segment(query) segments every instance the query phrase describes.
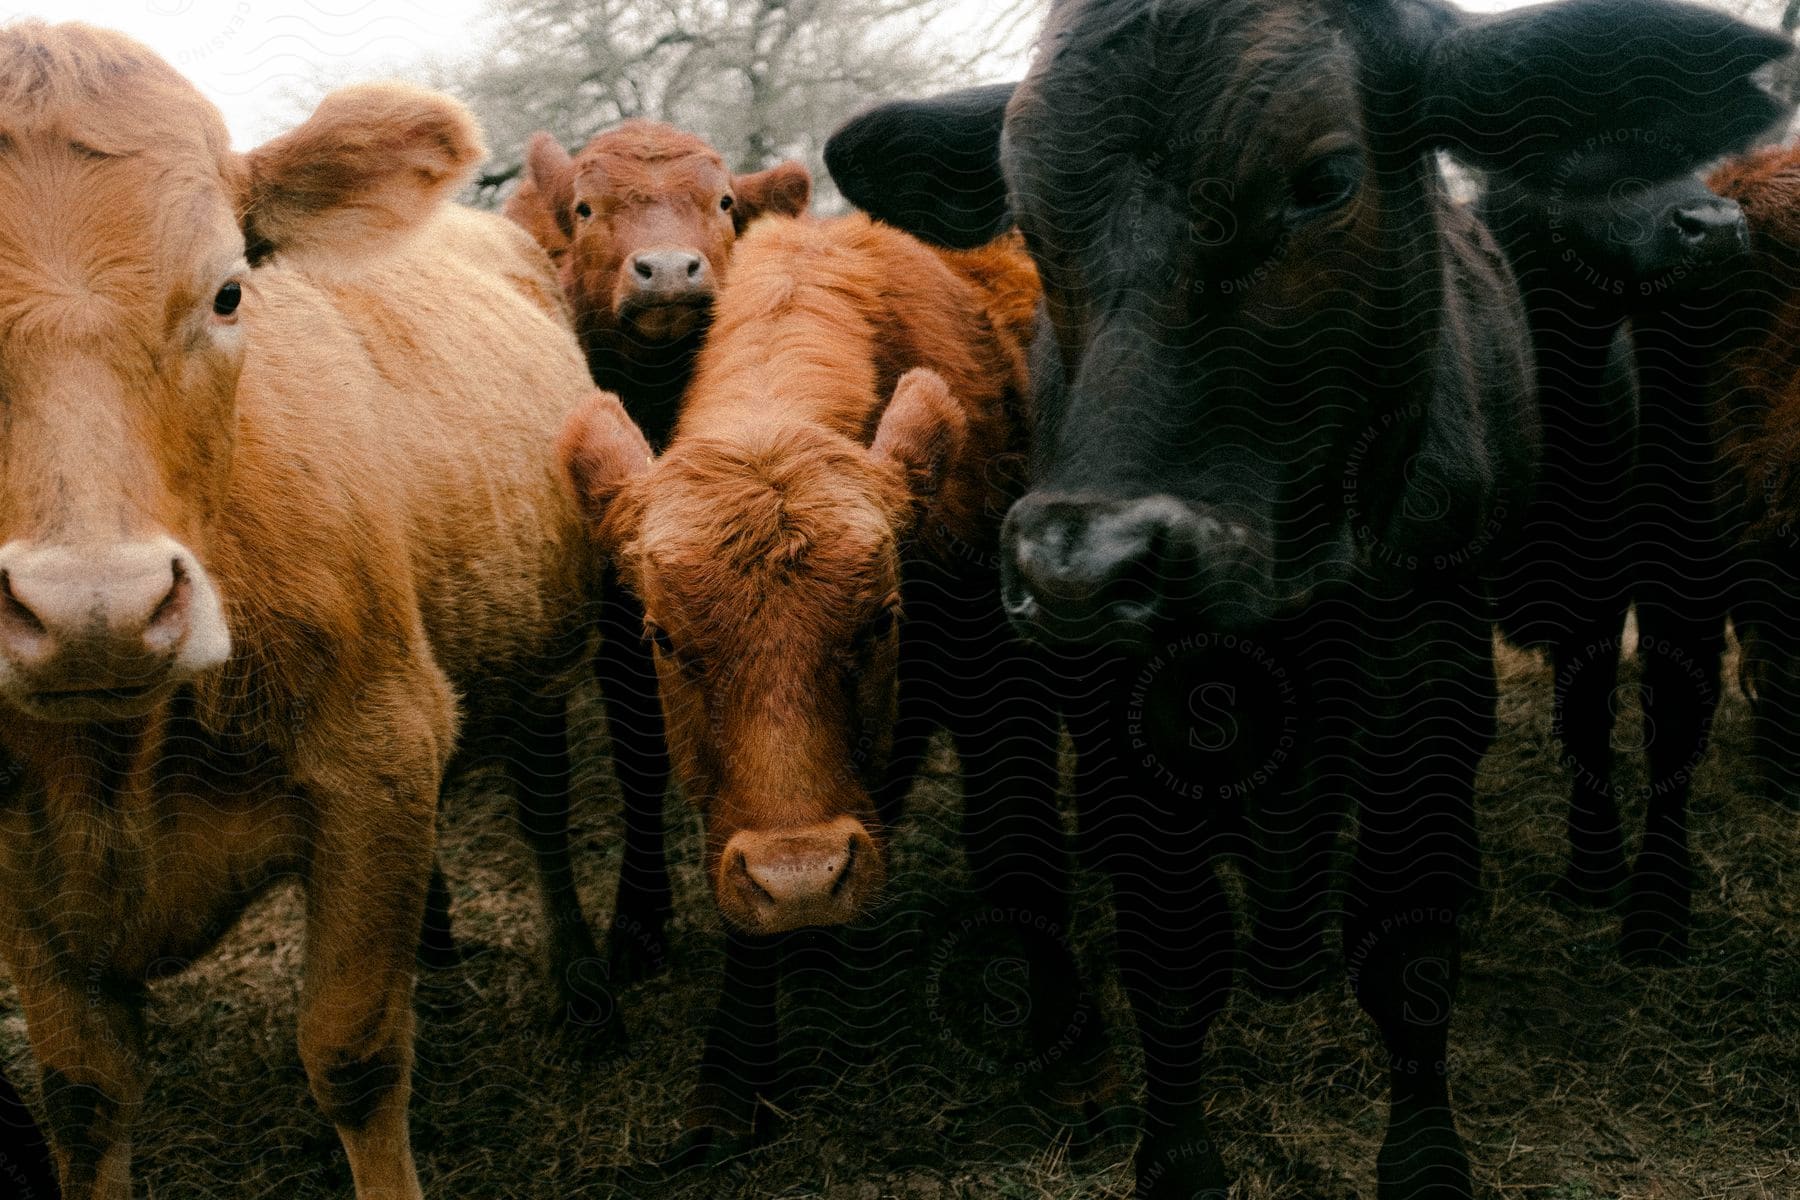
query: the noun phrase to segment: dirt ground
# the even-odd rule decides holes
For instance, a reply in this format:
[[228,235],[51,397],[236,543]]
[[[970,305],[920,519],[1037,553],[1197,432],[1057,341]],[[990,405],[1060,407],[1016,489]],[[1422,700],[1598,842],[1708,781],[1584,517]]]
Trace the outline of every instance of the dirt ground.
[[[447,809],[445,854],[466,961],[429,985],[413,1124],[425,1190],[430,1197],[904,1200],[1128,1198],[1130,1144],[1119,1138],[1079,1157],[1022,1118],[1008,1065],[1025,1057],[1005,1001],[1008,947],[960,928],[972,901],[956,847],[954,763],[941,750],[897,846],[890,906],[853,941],[872,962],[860,1005],[821,1003],[793,1016],[788,1047],[811,1086],[790,1097],[785,1134],[761,1152],[714,1170],[657,1180],[645,1167],[672,1143],[719,965],[716,920],[697,871],[698,821],[671,800],[679,904],[672,971],[620,997],[633,1040],[626,1056],[594,1062],[540,1018],[539,919],[526,854],[512,831],[503,776],[488,768],[471,773]],[[1693,823],[1698,882],[1693,961],[1682,968],[1639,972],[1617,961],[1614,916],[1565,909],[1546,894],[1562,863],[1565,777],[1549,730],[1549,672],[1534,655],[1503,652],[1502,736],[1480,779],[1486,911],[1474,927],[1452,1034],[1454,1089],[1481,1197],[1532,1200],[1780,1200],[1800,1196],[1800,818],[1757,802],[1746,789],[1747,703],[1733,691],[1698,779]],[[159,1200],[345,1197],[350,1189],[337,1138],[312,1106],[293,1046],[300,940],[300,906],[291,888],[262,901],[208,960],[153,990],[152,1083],[136,1140],[137,1195]],[[1240,993],[1213,1035],[1212,1108],[1244,1200],[1374,1200],[1373,1164],[1386,1110],[1376,1036],[1340,982],[1290,1005]],[[591,694],[579,708],[583,899],[597,925],[608,915],[618,865],[620,817]],[[1084,877],[1076,932],[1089,969],[1100,978],[1126,1068],[1135,1070],[1124,999],[1104,971],[1105,891]],[[11,988],[0,973],[0,1059],[23,1085],[36,1086]],[[1636,712],[1617,731],[1621,750],[1641,744]],[[1623,754],[1624,783],[1641,784],[1641,756]]]

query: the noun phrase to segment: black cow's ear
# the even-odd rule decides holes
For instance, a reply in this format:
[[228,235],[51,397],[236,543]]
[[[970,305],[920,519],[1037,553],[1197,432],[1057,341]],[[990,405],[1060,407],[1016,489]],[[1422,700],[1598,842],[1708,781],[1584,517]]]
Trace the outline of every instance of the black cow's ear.
[[827,142],[824,160],[834,181],[846,199],[873,216],[927,240],[953,248],[970,248],[993,240],[1013,225],[1000,163],[1000,140],[1006,109],[1016,85],[1006,84],[968,89],[926,100],[890,102],[847,121]]
[[1668,0],[1569,0],[1476,19],[1444,20],[1441,9],[1412,0],[1341,0],[1352,9],[1369,10],[1386,3],[1435,14],[1428,22],[1412,16],[1410,32],[1430,28],[1432,38],[1417,59],[1420,116],[1430,141],[1476,166],[1579,190],[1605,185],[1622,177],[1669,178],[1749,145],[1792,111],[1752,77],[1759,69],[1794,50],[1790,39],[1701,6]]

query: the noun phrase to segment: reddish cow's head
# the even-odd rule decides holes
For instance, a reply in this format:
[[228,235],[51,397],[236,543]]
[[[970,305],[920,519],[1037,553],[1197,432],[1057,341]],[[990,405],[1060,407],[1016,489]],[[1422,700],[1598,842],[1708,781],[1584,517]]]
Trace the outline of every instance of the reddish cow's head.
[[704,328],[736,238],[752,219],[765,213],[801,215],[811,198],[811,177],[800,163],[788,162],[758,173],[733,176],[717,152],[699,138],[658,122],[632,121],[594,137],[573,159],[547,132],[531,139],[522,189],[537,200],[512,204],[507,210],[556,257],[556,238],[540,231],[543,212],[568,247],[564,275],[587,345],[622,337],[632,343],[655,345],[676,342]]
[[870,793],[888,772],[898,700],[902,550],[964,437],[964,417],[935,373],[917,370],[901,379],[870,447],[814,427],[753,424],[723,436],[681,437],[653,463],[646,442],[615,399],[604,396],[574,418],[564,438],[564,462],[627,583],[644,600],[648,636],[653,639],[672,753],[690,798],[707,818],[707,871],[722,915],[739,928],[760,933],[849,921],[866,907],[886,879],[886,839]]
[[248,345],[269,334],[255,266],[273,257],[337,262],[384,247],[413,228],[464,181],[482,154],[476,129],[460,105],[434,94],[388,84],[347,89],[327,98],[307,124],[247,155],[231,153],[220,114],[162,60],[122,36],[87,27],[27,22],[0,29],[0,704],[44,720],[117,719],[147,712],[177,684],[223,664],[232,649],[225,603],[208,564],[234,553],[215,536],[229,493],[238,419],[237,388]]

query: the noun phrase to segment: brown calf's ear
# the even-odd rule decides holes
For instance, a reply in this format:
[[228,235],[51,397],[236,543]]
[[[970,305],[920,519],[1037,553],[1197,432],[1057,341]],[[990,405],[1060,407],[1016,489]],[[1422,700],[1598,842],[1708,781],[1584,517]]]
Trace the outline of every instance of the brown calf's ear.
[[616,394],[599,390],[567,420],[558,448],[559,459],[585,516],[597,529],[603,522],[613,501],[628,481],[649,469],[654,457],[646,440]]
[[540,131],[532,136],[527,151],[525,163],[525,178],[535,187],[538,197],[566,238],[573,237],[574,163],[566,149],[548,132]]
[[752,220],[764,215],[802,216],[806,211],[812,194],[812,177],[804,164],[790,160],[760,172],[736,176],[733,181],[735,200],[733,211],[734,221],[740,233]]
[[881,420],[869,453],[874,460],[896,463],[903,469],[911,496],[916,502],[927,503],[937,494],[950,467],[962,449],[968,421],[940,375],[928,369],[914,369],[901,378]]
[[247,154],[241,213],[248,250],[253,262],[278,253],[336,262],[389,248],[424,224],[451,195],[466,184],[486,154],[479,130],[467,108],[446,95],[403,84],[381,83],[343,88],[327,96],[304,124]]

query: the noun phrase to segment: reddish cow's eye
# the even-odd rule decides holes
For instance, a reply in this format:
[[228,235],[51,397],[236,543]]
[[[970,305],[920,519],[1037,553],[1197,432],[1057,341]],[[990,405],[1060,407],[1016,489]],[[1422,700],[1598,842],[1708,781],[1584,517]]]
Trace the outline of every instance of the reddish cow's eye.
[[675,652],[672,640],[664,630],[657,626],[651,625],[646,630],[647,636],[662,654],[669,657],[673,657]]
[[730,211],[734,205],[734,198],[728,194],[722,197],[720,201],[720,209],[723,211]]
[[587,202],[584,201],[577,204],[574,211],[579,219],[586,220],[592,217],[593,211],[591,207]]
[[231,318],[236,315],[242,300],[242,288],[238,282],[232,281],[222,286],[215,296],[212,307],[214,314],[221,318]]

